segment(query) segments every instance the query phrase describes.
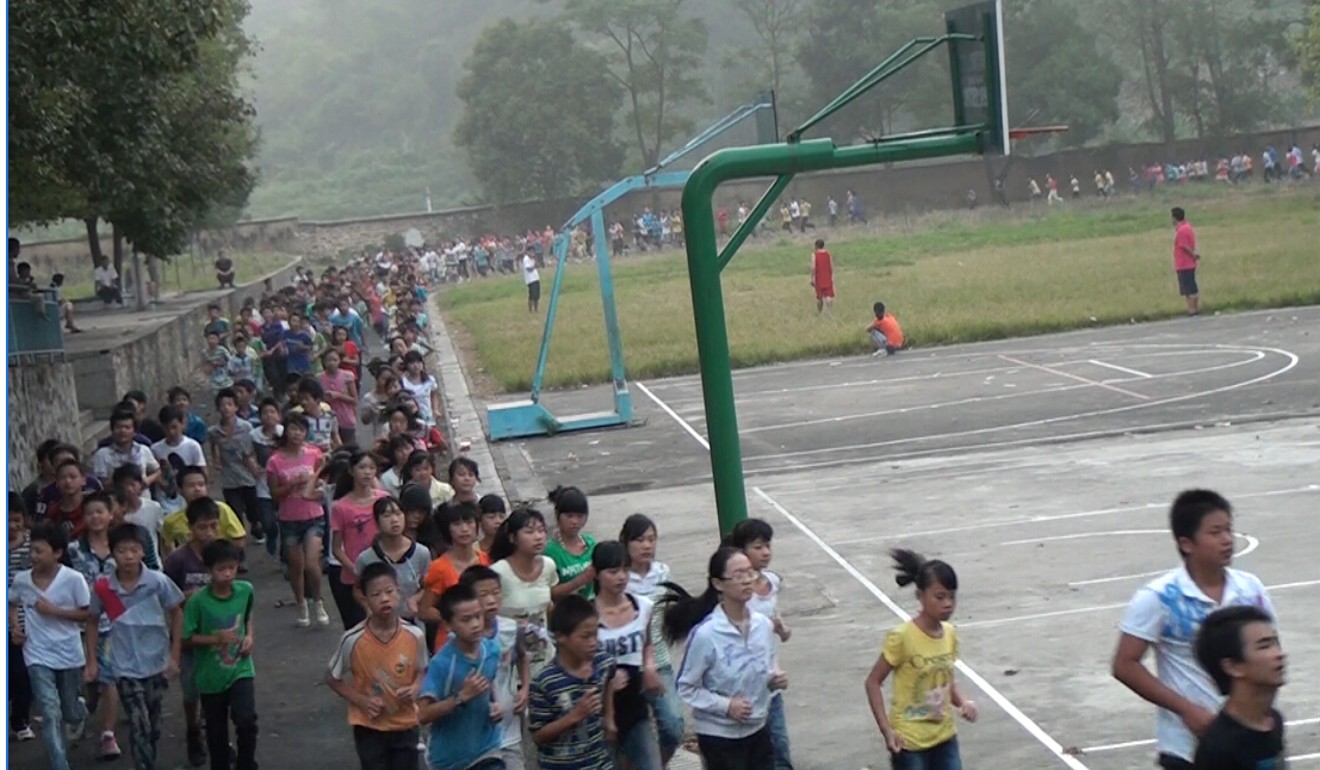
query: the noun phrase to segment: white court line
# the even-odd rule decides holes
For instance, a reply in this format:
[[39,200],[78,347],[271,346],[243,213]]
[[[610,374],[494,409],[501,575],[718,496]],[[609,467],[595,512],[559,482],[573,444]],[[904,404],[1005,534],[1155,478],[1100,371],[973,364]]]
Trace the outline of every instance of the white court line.
[[[875,542],[881,540],[900,539],[959,533],[997,527],[1076,519],[1165,508],[1170,504],[1165,501],[1131,506],[1125,506],[1090,510],[1076,513],[1034,516],[943,528],[836,541],[840,545],[851,545]],[[1320,484],[1312,484],[1307,486],[1287,489],[1253,493],[1233,494],[1233,500],[1263,498],[1320,491]]]
[[676,412],[660,399],[648,388],[639,381],[633,384],[638,388],[675,421],[690,435],[708,451],[710,448],[708,441],[685,420],[679,416]]
[[1130,374],[1143,379],[1150,379],[1154,375],[1137,370],[1109,363],[1095,359],[1089,359],[1087,362],[1098,366],[1111,369],[1120,372]]
[[[958,670],[1005,711],[1009,716],[1072,770],[1090,770],[1086,765],[1074,757],[1065,753],[1062,746],[1004,696],[992,685],[960,659],[956,664]],[[869,579],[786,509],[759,488],[754,488],[755,493],[769,503],[801,531],[893,613],[906,623],[911,617]],[[643,392],[677,422],[700,444],[709,452],[710,445],[697,431],[643,385],[637,383]]]
[[1102,382],[1072,374],[1068,372],[1037,364],[1027,362],[1004,355],[998,355],[999,358],[1008,362],[1031,368],[1105,389],[1142,400],[1151,400],[1150,396],[1132,391]]
[[[1277,348],[1260,348],[1260,350],[1276,353],[1288,359],[1288,363],[1276,370],[1254,378],[1206,390],[1116,407],[1031,420],[1018,423],[971,429],[845,446],[825,447],[762,455],[748,458],[752,461],[836,453],[845,451],[855,454],[857,450],[881,448],[898,444],[934,441],[943,439],[1022,429],[1070,421],[1106,416],[1182,402],[1233,391],[1268,381],[1289,372],[1298,365],[1300,358],[1292,352]],[[1227,346],[1212,346],[1232,350],[1244,350]],[[773,469],[774,473],[794,469]],[[948,448],[940,448],[941,453],[952,451]],[[995,445],[988,443],[972,447]],[[1256,352],[1253,348],[1242,352]],[[1038,444],[1040,439],[1033,439]]]
[[[1082,748],[1082,754],[1086,755],[1152,745],[1156,743],[1156,739],[1143,739]],[[1284,726],[1289,727],[1294,727],[1320,724],[1320,718],[1301,719],[1285,721]],[[1292,760],[1320,757],[1320,754],[1309,754],[1288,758]]]
[[[1090,770],[1087,766],[1075,757],[1065,752],[1064,747],[985,679],[961,659],[955,662],[956,668],[993,701],[1003,709],[1007,715],[1072,770]],[[794,515],[759,488],[755,487],[753,491],[803,533],[897,617],[905,623],[912,617],[869,579]]]
[[1320,752],[1312,753],[1287,757],[1286,761],[1293,763],[1303,761],[1307,761],[1320,759]]
[[[956,624],[959,629],[978,627],[990,627],[1016,624],[1021,622],[1059,617],[1108,611],[1128,607],[1128,602],[1123,603],[1100,605],[1047,612],[1026,614],[996,619],[977,621],[972,621]],[[1297,582],[1271,585],[1264,587],[1270,591],[1278,591],[1287,589],[1320,585],[1320,580],[1310,580]]]

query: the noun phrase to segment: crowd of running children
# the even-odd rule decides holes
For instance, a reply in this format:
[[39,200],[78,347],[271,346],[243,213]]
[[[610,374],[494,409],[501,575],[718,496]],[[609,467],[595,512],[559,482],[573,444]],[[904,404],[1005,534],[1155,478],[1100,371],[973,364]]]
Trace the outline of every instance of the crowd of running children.
[[[55,770],[69,768],[68,745],[94,717],[101,756],[117,756],[117,711],[126,712],[130,753],[138,770],[154,769],[167,676],[179,672],[190,763],[256,768],[255,658],[279,654],[260,645],[253,620],[254,588],[241,576],[262,547],[285,564],[296,626],[330,625],[323,589],[327,583],[345,632],[329,656],[325,682],[344,701],[362,768],[415,769],[422,753],[434,770],[662,768],[692,729],[707,770],[792,768],[777,647],[792,638],[778,607],[783,581],[770,568],[774,530],[764,520],[743,521],[710,558],[703,590],[690,594],[673,582],[658,554],[658,524],[640,513],[628,517],[615,540],[588,534],[588,497],[572,486],[552,492],[553,517],[479,492],[480,468],[460,454],[438,475],[440,399],[425,364],[422,279],[408,259],[367,260],[313,279],[302,275],[238,323],[215,316],[205,330],[215,412],[208,426],[178,388],[153,421],[144,394],[130,393],[112,419],[112,434],[86,463],[75,447],[49,442],[40,448],[41,478],[9,499],[10,661],[10,718],[17,739],[31,739],[34,701],[48,760]],[[1282,756],[1282,718],[1270,708],[1284,672],[1270,602],[1259,579],[1232,569],[1232,508],[1215,493],[1192,490],[1174,501],[1170,525],[1184,563],[1137,592],[1124,622],[1113,674],[1159,709],[1158,749],[1165,768],[1246,768]],[[959,645],[952,619],[959,581],[951,565],[894,550],[899,586],[915,586],[919,613],[888,634],[864,688],[894,768],[960,768],[955,717],[974,721],[978,711],[954,679]],[[389,352],[366,366],[368,323],[389,338]],[[369,392],[356,391],[358,367],[375,375]],[[243,338],[263,342],[254,356],[238,353]],[[1154,674],[1141,661],[1151,647],[1162,663]],[[889,704],[881,692],[894,679]]]

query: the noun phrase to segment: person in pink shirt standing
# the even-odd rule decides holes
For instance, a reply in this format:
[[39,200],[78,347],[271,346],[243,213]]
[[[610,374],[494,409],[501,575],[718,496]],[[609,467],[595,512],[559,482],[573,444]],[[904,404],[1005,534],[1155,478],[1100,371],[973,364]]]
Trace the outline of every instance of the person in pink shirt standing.
[[307,596],[311,597],[317,625],[328,626],[329,617],[325,610],[321,589],[321,563],[322,545],[325,534],[325,512],[318,480],[324,456],[318,448],[307,443],[309,425],[306,416],[291,412],[284,420],[284,433],[277,443],[279,448],[267,461],[267,475],[272,495],[278,506],[279,531],[288,562],[288,578],[298,610],[296,625],[304,628],[311,625]]
[[322,356],[323,371],[318,377],[325,395],[338,424],[339,433],[342,446],[357,446],[356,440],[358,393],[355,375],[352,371],[341,367],[342,355],[339,350],[332,348],[325,351]]
[[1188,317],[1199,315],[1199,292],[1196,279],[1196,271],[1200,257],[1197,248],[1195,231],[1190,223],[1186,221],[1185,211],[1180,207],[1174,207],[1171,211],[1172,219],[1175,230],[1173,253],[1173,260],[1180,293],[1186,301]]

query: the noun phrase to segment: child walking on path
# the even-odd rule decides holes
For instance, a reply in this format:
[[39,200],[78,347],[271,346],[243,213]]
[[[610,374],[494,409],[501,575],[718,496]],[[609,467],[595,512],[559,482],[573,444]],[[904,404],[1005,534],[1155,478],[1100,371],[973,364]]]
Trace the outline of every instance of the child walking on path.
[[69,770],[64,726],[68,725],[70,734],[79,735],[88,714],[79,696],[81,673],[87,658],[79,637],[79,624],[88,620],[90,598],[86,580],[79,572],[60,564],[68,545],[67,535],[59,524],[43,522],[33,527],[29,540],[31,568],[15,574],[9,594],[9,625],[13,642],[21,648],[38,713],[44,718],[41,734],[52,770]]
[[251,582],[236,579],[243,553],[231,542],[222,539],[208,543],[201,556],[210,574],[210,584],[193,594],[185,604],[183,638],[194,654],[196,684],[205,718],[206,739],[212,770],[230,770],[229,720],[234,722],[237,747],[235,770],[257,770],[255,754],[258,732],[252,654],[255,630],[252,617],[254,594]]
[[696,598],[680,589],[664,598],[666,634],[671,641],[688,638],[677,680],[678,693],[691,709],[699,750],[707,770],[763,770],[774,766],[775,754],[768,719],[772,694],[788,687],[787,675],[777,669],[772,620],[748,608],[758,574],[745,554],[734,548],[722,547],[713,554],[708,565],[707,589]]
[[[955,570],[942,560],[927,560],[907,549],[892,550],[899,587],[915,585],[920,612],[911,620],[887,633],[882,652],[864,683],[871,710],[890,754],[893,770],[960,770],[961,764],[954,720],[954,711],[971,723],[977,719],[977,704],[963,697],[953,677],[959,649],[955,629],[949,621],[955,608],[958,584]],[[893,699],[890,710],[886,712],[882,685],[892,672],[894,676]]]
[[[144,568],[144,531],[136,525],[123,523],[110,531],[110,542],[116,565],[114,574],[98,579],[92,587],[90,613],[85,634],[87,649],[94,651],[97,645],[99,617],[104,613],[111,621],[113,643],[108,659],[115,676],[121,704],[129,720],[130,748],[136,770],[156,770],[157,745],[161,733],[161,708],[169,677],[180,670],[183,592],[163,573]],[[94,655],[89,654],[85,674],[88,681],[96,681],[97,663]]]
[[617,736],[613,711],[613,668],[609,654],[598,648],[598,616],[592,602],[576,594],[570,594],[555,604],[550,617],[550,629],[556,640],[556,657],[534,678],[529,697],[529,730],[537,747],[538,764],[541,770],[614,770],[615,763],[607,741]]

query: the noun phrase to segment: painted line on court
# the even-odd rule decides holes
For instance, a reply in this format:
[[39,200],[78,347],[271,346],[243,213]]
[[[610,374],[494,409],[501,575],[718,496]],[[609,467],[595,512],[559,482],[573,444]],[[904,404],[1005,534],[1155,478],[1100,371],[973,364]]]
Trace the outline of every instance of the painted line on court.
[[[1074,756],[1065,752],[1064,747],[1014,704],[989,682],[962,660],[956,660],[955,667],[993,701],[1003,709],[1008,716],[1072,770],[1090,770],[1087,766]],[[864,574],[849,562],[792,513],[757,486],[752,490],[813,542],[898,618],[904,622],[911,620],[911,616]]]
[[1087,378],[1057,369],[1037,364],[1027,362],[1001,354],[999,358],[1007,362],[1030,368],[1101,388],[1117,393],[1142,400],[1151,400],[1150,396],[1122,388],[1103,382]]
[[[1065,514],[1041,515],[951,527],[836,541],[840,545],[850,545],[871,543],[883,540],[891,540],[968,532],[991,528],[1067,520],[1167,508],[1169,503],[1165,501],[1135,505],[1105,508]],[[1234,494],[1233,500],[1264,498],[1314,492],[1320,491],[1320,484],[1313,484],[1303,487],[1252,493]]]
[[702,435],[663,401],[656,396],[647,386],[640,382],[633,383],[649,398],[669,416],[674,420],[690,435],[708,451],[710,447],[706,438]]
[[1095,359],[1088,359],[1088,363],[1120,372],[1129,374],[1144,379],[1148,379],[1154,377],[1151,374],[1134,369],[1118,365]]
[[[1288,363],[1273,371],[1257,377],[1212,389],[1122,406],[1026,421],[1018,423],[934,434],[845,446],[826,447],[763,455],[748,459],[757,460],[796,457],[806,455],[848,452],[852,453],[862,449],[876,449],[903,443],[924,442],[1035,427],[1063,422],[1124,413],[1137,410],[1183,402],[1234,391],[1271,380],[1290,371],[1298,365],[1300,358],[1292,352],[1276,348],[1259,348],[1266,351],[1276,353],[1287,359]],[[1225,349],[1238,349],[1225,346],[1213,346]],[[944,448],[934,451],[947,452],[952,450]],[[989,446],[989,444],[971,446]]]
[[[1020,710],[992,685],[961,660],[956,662],[957,669],[997,704],[1016,722],[1072,770],[1090,770],[1087,766],[1076,758],[1065,753],[1063,746]],[[752,490],[771,505],[800,530],[895,615],[905,622],[912,618],[868,578],[786,509],[758,487]],[[706,450],[710,449],[709,442],[667,405],[641,383],[637,383],[640,389],[674,420]]]
[[[1107,752],[1152,745],[1156,743],[1156,739],[1142,739],[1138,740],[1092,746],[1081,749],[1081,753],[1085,755]],[[1308,718],[1285,721],[1284,726],[1291,727],[1307,726],[1314,724],[1320,724],[1320,718]],[[1307,759],[1314,757],[1320,757],[1320,754],[1289,757],[1290,760]]]
[[[980,621],[972,621],[956,624],[959,629],[978,627],[991,627],[1015,624],[1028,621],[1083,614],[1087,614],[1125,608],[1130,604],[1125,603],[1109,604],[1038,613],[1034,613]],[[1266,590],[1276,591],[1320,585],[1320,580],[1303,581],[1265,586]]]
[[[1152,534],[1166,536],[1170,533],[1164,529],[1142,529],[1138,530],[1118,530],[1080,533],[1018,540],[1002,542],[1001,546],[1023,545],[1101,537]],[[1242,551],[1234,554],[1235,558],[1249,554],[1259,547],[1259,539],[1242,533],[1234,532],[1232,536],[1245,540],[1248,546]],[[1078,583],[1069,583],[1069,585],[1081,585]],[[1111,579],[1106,579],[1098,582],[1106,582]]]

